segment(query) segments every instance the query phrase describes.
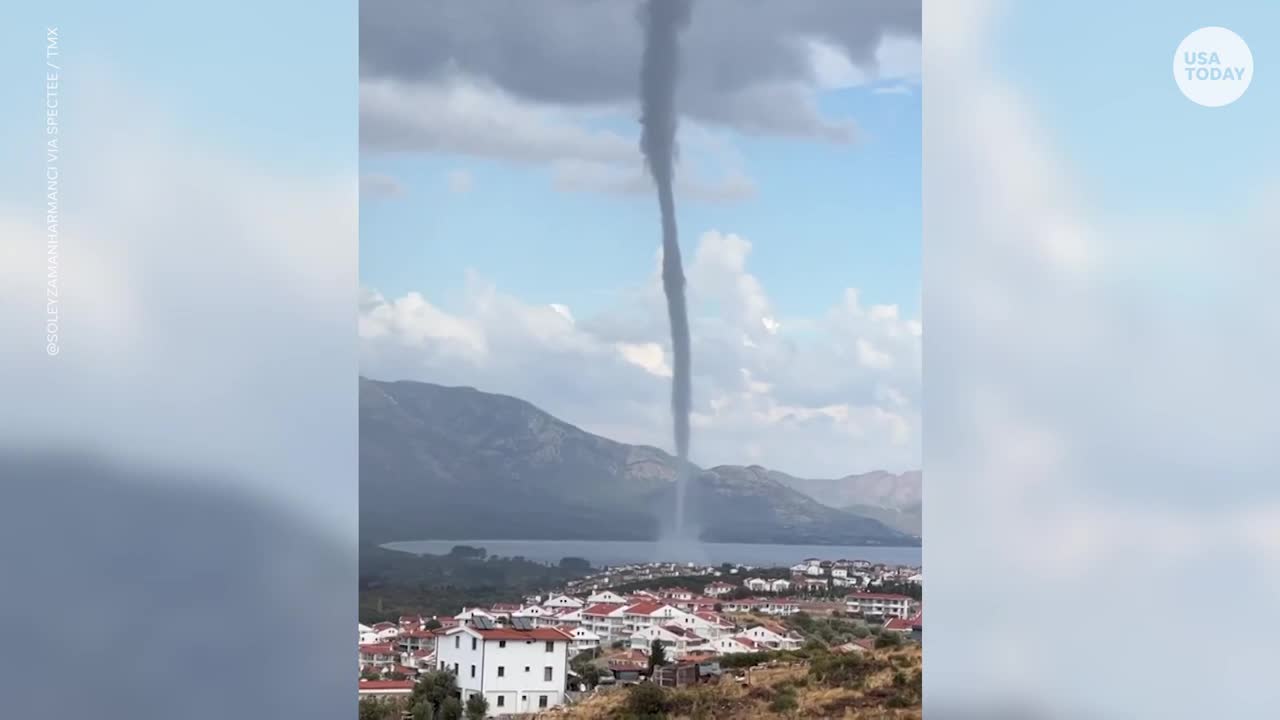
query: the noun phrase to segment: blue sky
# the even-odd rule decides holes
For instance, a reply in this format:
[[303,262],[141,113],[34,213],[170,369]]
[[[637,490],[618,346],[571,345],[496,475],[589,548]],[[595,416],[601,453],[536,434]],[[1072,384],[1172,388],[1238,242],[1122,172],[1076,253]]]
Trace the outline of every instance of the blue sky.
[[[470,386],[520,397],[592,432],[625,442],[670,447],[670,326],[656,274],[661,240],[657,199],[640,160],[636,92],[642,37],[629,4],[547,5],[559,10],[494,25],[491,5],[459,3],[417,6],[367,6],[362,44],[361,111],[361,251],[361,368],[368,376]],[[784,5],[743,14],[732,37],[720,32],[714,17],[731,6],[707,2],[685,32],[676,100],[681,117],[675,190],[693,341],[693,461],[701,465],[757,463],[803,476],[835,477],[874,469],[907,470],[919,467],[921,236],[921,100],[918,16],[879,5],[817,5],[808,13]],[[511,63],[491,46],[518,25],[521,62]],[[630,28],[607,44],[590,37],[596,27]]]
[[[67,348],[55,365],[23,348],[44,292],[20,290],[21,309],[0,313],[11,319],[16,378],[29,363],[43,380],[21,383],[5,395],[19,412],[7,434],[14,442],[100,449],[123,462],[151,462],[180,469],[177,478],[220,477],[287,506],[346,538],[354,528],[354,389],[348,380],[356,371],[353,318],[358,121],[357,12],[352,2],[103,3],[72,0],[56,3],[11,3],[0,29],[0,237],[14,287],[44,278],[44,236],[45,27],[60,28],[61,254]],[[280,324],[268,331],[259,320],[267,307]],[[269,408],[256,400],[271,395]]]
[[[417,290],[450,308],[463,287],[465,270],[474,269],[504,289],[532,302],[561,303],[587,313],[599,309],[616,289],[646,282],[659,243],[656,200],[651,194],[615,195],[558,190],[542,167],[444,154],[364,152],[361,173],[393,176],[406,190],[397,198],[361,198],[361,282],[392,297]],[[819,100],[825,114],[855,120],[862,134],[858,143],[844,145],[725,132],[757,188],[755,197],[735,202],[706,202],[676,197],[686,256],[700,233],[713,229],[740,234],[753,243],[751,270],[759,277],[782,315],[813,315],[834,304],[846,287],[859,287],[867,301],[900,305],[907,316],[917,316],[920,272],[920,101],[917,87],[909,94],[873,94],[869,86],[825,91]],[[461,170],[473,177],[473,188],[463,193],[447,192],[448,173]],[[619,131],[638,137],[638,128],[614,123]]]
[[[1036,105],[1038,116],[1076,166],[1089,174],[1088,198],[1101,210],[1122,214],[1159,213],[1173,205],[1194,218],[1220,222],[1221,214],[1257,204],[1260,186],[1271,181],[1280,153],[1280,143],[1273,142],[1274,108],[1280,104],[1280,85],[1267,80],[1275,71],[1276,48],[1280,46],[1280,6],[1275,3],[1211,3],[1176,0],[1155,4],[1090,1],[1079,3],[1013,3],[1000,24],[992,52],[1003,73]],[[1218,25],[1235,31],[1250,45],[1257,76],[1241,99],[1223,108],[1204,108],[1187,101],[1172,79],[1171,64],[1177,46],[1193,29]],[[1087,33],[1075,19],[1082,15],[1090,18]]]

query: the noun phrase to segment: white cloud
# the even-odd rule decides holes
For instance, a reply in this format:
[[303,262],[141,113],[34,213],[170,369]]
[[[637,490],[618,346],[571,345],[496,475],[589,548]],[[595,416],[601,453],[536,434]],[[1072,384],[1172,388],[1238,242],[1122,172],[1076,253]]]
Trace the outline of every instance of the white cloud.
[[588,129],[574,123],[567,112],[557,107],[520,100],[495,87],[476,80],[455,78],[438,84],[407,84],[392,79],[362,80],[360,87],[361,142],[371,150],[406,150],[451,152],[526,162],[549,162],[563,160],[583,160],[608,163],[632,161],[637,153],[635,142],[612,132]]
[[474,186],[474,179],[471,173],[465,170],[457,169],[449,172],[446,177],[446,183],[450,191],[454,193],[461,194],[466,193],[472,190]]
[[839,89],[862,86],[876,82],[893,84],[875,88],[873,92],[880,93],[889,92],[909,94],[911,85],[919,86],[921,73],[921,45],[919,39],[895,35],[886,35],[881,41],[875,53],[875,66],[868,68],[861,67],[853,62],[842,48],[820,38],[808,38],[805,43],[814,80],[821,89]]
[[209,476],[226,476],[254,494],[266,494],[341,532],[352,527],[354,448],[347,411],[355,408],[316,390],[351,374],[353,356],[334,341],[351,333],[355,311],[358,172],[329,177],[271,170],[252,150],[210,141],[118,79],[90,69],[77,87],[76,106],[88,122],[76,126],[76,152],[63,156],[62,305],[63,352],[54,360],[45,356],[41,323],[44,313],[44,230],[24,220],[40,216],[39,208],[0,204],[0,335],[7,339],[0,347],[0,393],[7,411],[0,414],[0,431],[14,446],[51,447],[64,452],[105,450],[121,462],[191,468],[189,479],[197,483]]
[[[361,136],[364,149],[375,152],[442,152],[544,166],[549,169],[553,186],[568,192],[600,192],[629,195],[653,194],[653,187],[638,146],[638,125],[633,136],[592,127],[602,121],[624,119],[632,125],[635,111],[630,107],[566,107],[514,97],[494,85],[472,78],[453,76],[437,83],[406,83],[392,79],[363,80],[360,89]],[[677,192],[686,200],[718,203],[742,201],[756,196],[756,185],[746,172],[741,158],[718,132],[689,122],[681,130],[682,155],[676,169]],[[446,179],[451,192],[466,192],[473,188],[474,178],[465,170],[453,170]],[[383,196],[390,187],[384,181],[368,186],[373,195]]]
[[[934,511],[927,514],[923,536],[930,565],[931,621],[947,631],[930,642],[932,676],[925,703],[937,707],[964,696],[1007,697],[1009,667],[987,640],[999,636],[1024,669],[1023,691],[1050,707],[1077,708],[1084,687],[1091,707],[1072,715],[1099,717],[1202,717],[1224,713],[1223,697],[1253,698],[1251,688],[1269,686],[1268,668],[1280,580],[1274,528],[1280,506],[1274,487],[1274,368],[1280,355],[1273,324],[1257,312],[1256,300],[1269,294],[1263,274],[1242,273],[1223,258],[1263,260],[1274,246],[1260,227],[1235,233],[1185,226],[1176,207],[1158,219],[1108,217],[1090,206],[1088,178],[1055,143],[1028,99],[1007,81],[991,58],[988,5],[942,3],[927,14],[925,137],[946,138],[925,146],[926,248],[930,266],[942,268],[923,283],[928,319],[928,494]],[[1204,588],[1226,582],[1234,617],[1251,618],[1251,633],[1232,644],[1229,666],[1177,633],[1203,609]],[[1096,633],[1081,632],[1081,621],[1111,589],[1130,611],[1099,653]],[[1195,284],[1213,283],[1213,310],[1184,300],[1185,284],[1168,281],[1165,244],[1180,233],[1178,265],[1195,266]],[[1169,687],[1198,687],[1205,693],[1169,693]]]
[[[894,311],[850,312],[841,304],[821,316],[794,319],[804,334],[788,334],[789,322],[775,320],[765,288],[749,271],[750,242],[732,233],[709,231],[699,237],[686,269],[694,343],[694,460],[703,464],[758,462],[788,472],[813,476],[834,476],[880,467],[900,470],[917,467],[919,447],[919,338]],[[460,306],[446,311],[413,294],[392,301],[368,291],[361,313],[362,370],[373,377],[468,385],[521,397],[568,421],[619,440],[669,447],[671,362],[664,295],[656,262],[639,295],[618,297],[615,306],[581,319],[578,308],[529,304],[505,294],[483,279],[474,277]],[[876,363],[859,365],[848,361],[862,344],[875,349]]]

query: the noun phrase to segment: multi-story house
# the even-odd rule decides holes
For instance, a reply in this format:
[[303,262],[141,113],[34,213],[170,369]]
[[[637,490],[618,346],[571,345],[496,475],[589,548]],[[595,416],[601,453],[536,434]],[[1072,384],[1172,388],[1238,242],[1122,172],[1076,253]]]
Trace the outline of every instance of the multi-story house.
[[678,620],[689,614],[670,605],[652,601],[640,601],[623,609],[624,623],[624,629],[628,637],[636,632],[652,626],[667,624],[674,620]]
[[595,650],[601,647],[601,636],[581,626],[564,625],[556,628],[571,638],[570,651],[571,656],[581,652]]
[[735,586],[724,582],[716,581],[707,585],[704,590],[704,595],[714,598],[720,597],[729,593],[735,590]]
[[913,601],[909,596],[887,593],[858,592],[846,596],[846,603],[848,611],[870,615],[878,615],[905,618],[910,615],[910,608]]
[[790,650],[799,648],[803,641],[799,636],[778,626],[761,624],[752,627],[741,634],[759,645],[776,650]]
[[548,608],[574,608],[576,609],[584,607],[585,603],[581,599],[566,595],[552,595],[542,605]]
[[581,611],[581,626],[600,636],[603,643],[609,643],[630,636],[625,631],[625,620],[623,612],[626,605],[618,603],[597,603],[588,606]]
[[437,645],[437,667],[453,672],[461,693],[460,699],[464,704],[472,695],[481,694],[487,702],[490,716],[534,713],[564,704],[571,637],[554,628],[533,628],[526,630],[493,626],[487,627],[460,626],[449,630]]
[[683,658],[687,653],[695,648],[707,648],[707,640],[692,631],[676,625],[648,626],[632,635],[630,641],[630,649],[648,652],[653,642],[657,641],[663,646],[665,653],[669,659],[676,659]]
[[601,603],[618,604],[627,602],[627,598],[609,590],[605,590],[593,593],[588,597],[587,604],[599,604]]
[[400,658],[397,648],[391,643],[377,643],[379,644],[358,645],[358,654],[360,666],[383,666],[397,664]]
[[734,625],[715,613],[707,611],[701,611],[693,613],[686,613],[661,624],[665,626],[673,626],[692,632],[701,637],[708,639],[713,639],[732,633],[735,629]]

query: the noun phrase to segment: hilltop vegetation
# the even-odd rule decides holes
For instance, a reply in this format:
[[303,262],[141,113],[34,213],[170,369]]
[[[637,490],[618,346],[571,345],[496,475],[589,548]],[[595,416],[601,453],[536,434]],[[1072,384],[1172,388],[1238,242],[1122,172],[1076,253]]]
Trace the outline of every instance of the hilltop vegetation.
[[[669,689],[646,683],[598,695],[569,710],[562,717],[578,720],[747,720],[814,718],[868,720],[915,720],[921,717],[922,665],[919,645],[839,655],[817,648],[791,653],[763,653],[742,661],[756,660],[757,666],[739,671],[729,670],[719,684]],[[744,682],[735,681],[733,672],[741,672]]]
[[[486,536],[497,539],[540,539],[653,540],[661,535],[675,501],[676,459],[658,448],[621,443],[584,431],[520,399],[463,388],[415,382],[384,382],[360,379],[360,533],[366,542]],[[919,545],[919,540],[891,528],[880,521],[823,504],[784,482],[789,476],[757,466],[726,465],[694,471],[688,487],[688,512],[704,541],[796,544]]]
[[497,602],[521,602],[526,595],[559,585],[585,573],[591,566],[581,558],[564,558],[555,566],[525,559],[489,556],[484,549],[458,545],[447,555],[418,555],[365,545],[360,551],[359,588],[359,620],[368,624],[386,620],[393,621],[403,615],[451,615],[463,607],[481,606],[488,607]]

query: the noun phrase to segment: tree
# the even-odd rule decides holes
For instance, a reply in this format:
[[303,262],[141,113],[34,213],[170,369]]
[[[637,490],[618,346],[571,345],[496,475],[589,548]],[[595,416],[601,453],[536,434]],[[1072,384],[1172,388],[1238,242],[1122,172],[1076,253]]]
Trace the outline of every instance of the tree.
[[436,630],[441,628],[442,626],[440,622],[434,618],[427,620],[424,626],[424,630]]
[[780,714],[788,714],[798,708],[798,704],[797,697],[793,688],[788,687],[779,692],[774,698],[770,705],[771,711]]
[[439,720],[462,720],[463,715],[463,711],[461,703],[456,697],[450,696],[441,703],[440,711],[438,716]]
[[667,711],[668,701],[666,692],[659,686],[650,682],[643,682],[631,687],[628,691],[625,706],[627,713],[625,717],[637,720],[656,720],[664,717]]
[[879,634],[875,642],[876,649],[887,648],[895,648],[900,647],[902,643],[902,639],[899,633],[891,631],[884,631]]
[[359,701],[358,709],[358,716],[359,720],[387,720],[389,714],[388,709],[380,700],[373,698],[364,698]]
[[[459,689],[452,673],[445,670],[435,670],[422,675],[415,687],[411,697],[411,712],[416,720],[435,720],[438,713],[443,712],[443,705],[450,699],[454,699],[459,693]],[[461,718],[461,710],[459,705],[459,714],[457,718]]]
[[879,669],[880,664],[865,659],[859,654],[847,654],[843,655],[823,655],[816,658],[810,663],[810,675],[816,680],[828,686],[837,687],[861,688],[872,673]]
[[570,669],[589,687],[595,687],[599,682],[601,673],[599,668],[594,661],[597,650],[584,650],[573,657],[570,661]]
[[660,667],[666,664],[667,661],[664,647],[659,640],[656,639],[651,643],[648,661],[648,672],[651,678],[656,667]]
[[586,575],[590,573],[592,568],[589,561],[580,557],[569,556],[562,558],[559,562],[559,568],[568,573],[582,575]]
[[453,557],[460,558],[478,559],[483,560],[487,555],[487,551],[483,548],[461,545],[455,545],[448,554]]
[[487,714],[488,708],[488,702],[481,694],[477,693],[468,698],[465,708],[465,713],[467,720],[484,720]]

